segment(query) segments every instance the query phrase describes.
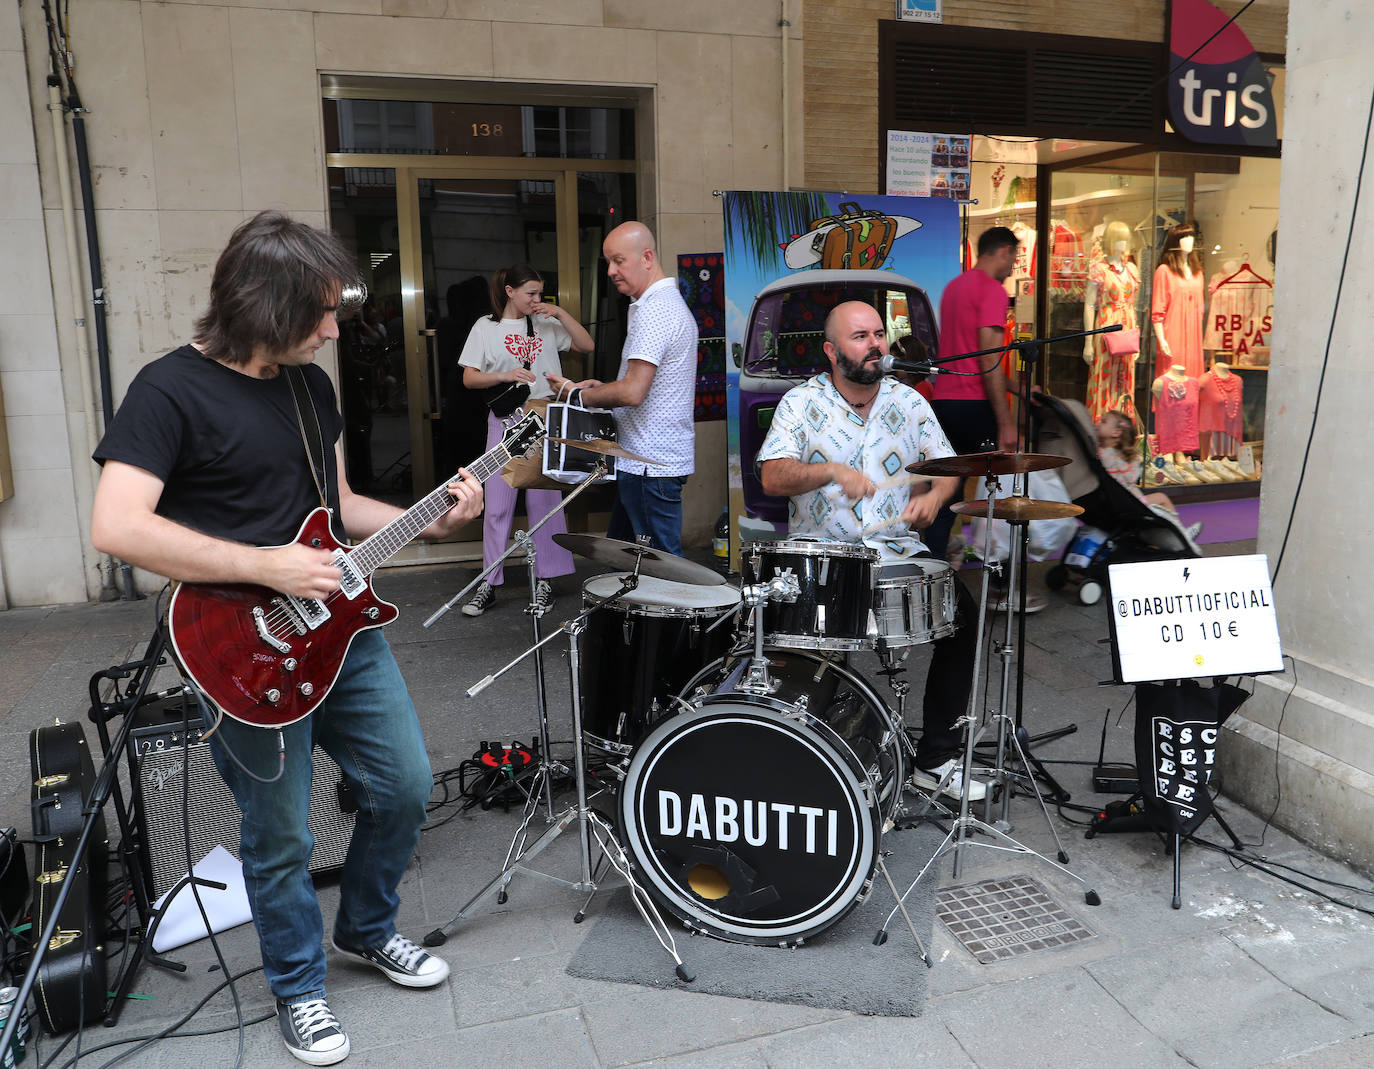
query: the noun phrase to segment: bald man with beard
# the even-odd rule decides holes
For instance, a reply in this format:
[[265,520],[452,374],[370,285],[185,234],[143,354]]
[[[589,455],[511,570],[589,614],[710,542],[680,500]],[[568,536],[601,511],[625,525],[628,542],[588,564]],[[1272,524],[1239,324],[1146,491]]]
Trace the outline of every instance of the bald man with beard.
[[663,272],[651,231],[641,222],[629,221],[613,229],[602,242],[608,277],[617,290],[631,298],[628,329],[617,379],[610,382],[589,379],[574,383],[554,373],[546,376],[556,395],[567,386],[575,388],[584,407],[614,410],[620,444],[629,451],[654,460],[653,464],[616,459],[617,500],[606,534],[628,541],[647,534],[653,547],[681,556],[682,488],[694,470],[695,434],[693,418],[698,338],[696,323],[673,278]]
[[[908,463],[955,455],[929,403],[915,390],[880,372],[879,361],[889,350],[883,318],[871,304],[851,300],[836,306],[826,319],[823,350],[832,368],[789,390],[780,401],[757,460],[764,492],[789,498],[789,533],[845,544],[862,544],[879,552],[878,575],[890,578],[912,573],[915,558],[934,559],[918,533],[932,522],[941,506],[957,492],[961,479],[941,478],[912,482],[892,477]],[[962,786],[960,717],[968,708],[977,642],[977,608],[963,583],[954,575],[956,631],[934,642],[923,700],[923,730],[917,745],[911,784],[923,790],[958,797]],[[986,784],[974,779],[969,786],[970,801],[986,797]]]

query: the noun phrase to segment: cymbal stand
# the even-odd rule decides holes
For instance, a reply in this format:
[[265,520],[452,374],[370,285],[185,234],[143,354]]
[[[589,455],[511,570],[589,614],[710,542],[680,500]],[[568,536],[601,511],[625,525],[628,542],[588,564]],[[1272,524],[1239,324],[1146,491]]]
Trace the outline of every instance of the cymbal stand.
[[[637,910],[667,953],[675,960],[677,976],[687,983],[696,979],[677,951],[675,940],[654,903],[635,879],[628,860],[609,823],[587,804],[585,747],[583,741],[579,638],[588,617],[598,609],[617,601],[638,586],[640,565],[638,559],[633,570],[621,578],[621,590],[592,604],[496,672],[485,677],[466,692],[471,698],[527,657],[565,632],[569,638],[569,665],[572,693],[573,775],[576,786],[576,803],[563,810],[533,843],[528,840],[529,827],[538,803],[538,791],[531,791],[521,821],[500,871],[443,925],[424,936],[424,944],[431,947],[445,944],[450,931],[492,895],[502,904],[507,900],[506,890],[517,871],[574,891],[595,893],[598,889],[591,861],[591,839],[594,835],[603,858],[624,877]],[[552,845],[557,838],[576,823],[579,847],[579,878],[571,881],[531,867],[528,862]],[[580,922],[586,906],[574,918]]]
[[[1073,879],[1085,888],[1085,903],[1098,906],[1101,900],[1096,891],[1088,886],[1085,880],[1063,865],[1024,845],[996,826],[971,814],[969,796],[976,747],[989,726],[989,719],[980,709],[979,687],[982,670],[982,637],[986,621],[990,584],[990,569],[983,568],[978,617],[979,642],[976,648],[968,711],[965,717],[965,749],[961,767],[962,775],[958,814],[943,841],[903,894],[898,897],[898,903],[885,919],[875,938],[875,943],[885,941],[887,929],[898,911],[904,909],[905,900],[941,857],[950,852],[954,854],[953,876],[957,880],[961,874],[962,849],[966,846],[980,846],[987,849],[1033,856]],[[988,496],[986,516],[984,560],[991,559],[991,524],[998,487],[997,478],[989,466],[986,481]],[[940,794],[955,772],[951,769],[932,793],[932,799]],[[973,831],[981,832],[994,841],[990,842],[972,838]],[[991,795],[989,791],[984,815],[990,816]],[[1007,686],[1007,677],[1004,672],[1003,689]]]
[[[562,497],[561,502],[527,530],[515,531],[512,543],[499,558],[481,572],[439,609],[424,621],[423,627],[429,628],[518,551],[524,551],[530,588],[530,601],[525,613],[531,617],[540,745],[539,763],[535,776],[536,781],[529,794],[544,793],[546,820],[554,818],[551,771],[567,772],[566,767],[552,765],[549,751],[548,712],[539,621],[544,612],[537,604],[536,548],[533,539],[533,534],[567,508],[572,501],[606,474],[609,466],[605,460],[598,458],[585,478],[572,490]],[[484,686],[495,678],[490,676]],[[469,691],[470,698],[476,691]]]

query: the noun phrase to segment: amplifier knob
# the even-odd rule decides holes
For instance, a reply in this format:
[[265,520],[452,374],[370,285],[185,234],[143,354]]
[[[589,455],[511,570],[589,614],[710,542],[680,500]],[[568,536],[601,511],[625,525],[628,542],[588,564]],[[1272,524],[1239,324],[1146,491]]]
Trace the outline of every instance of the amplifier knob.
[[265,692],[264,699],[271,704],[277,704],[281,698],[281,692],[275,688],[271,688]]
[[301,695],[307,697],[312,696],[314,689],[313,684],[307,681],[299,684],[298,689]]

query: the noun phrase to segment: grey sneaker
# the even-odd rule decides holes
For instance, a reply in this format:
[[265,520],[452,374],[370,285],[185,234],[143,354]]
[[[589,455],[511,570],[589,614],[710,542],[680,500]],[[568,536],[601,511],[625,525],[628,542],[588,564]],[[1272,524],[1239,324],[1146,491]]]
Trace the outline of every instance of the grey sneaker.
[[443,982],[449,975],[449,966],[444,960],[430,954],[421,947],[397,932],[382,947],[356,948],[341,944],[336,937],[332,940],[333,947],[343,955],[374,966],[395,983],[406,987],[423,988],[435,986]]
[[350,1052],[349,1039],[324,999],[320,998],[297,1003],[276,1002],[279,1025],[287,1050],[297,1059],[312,1065],[332,1065],[345,1059]]
[[548,612],[553,608],[554,597],[550,583],[546,580],[541,579],[536,582],[535,595],[535,606],[542,612]]
[[484,579],[477,587],[468,601],[462,607],[461,612],[470,617],[476,617],[481,615],[495,602],[495,588]]

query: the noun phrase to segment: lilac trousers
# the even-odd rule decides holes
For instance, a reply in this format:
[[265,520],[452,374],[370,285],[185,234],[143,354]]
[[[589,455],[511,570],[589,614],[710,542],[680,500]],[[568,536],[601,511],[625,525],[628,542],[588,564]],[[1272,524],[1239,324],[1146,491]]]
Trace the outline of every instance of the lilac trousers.
[[[502,555],[508,546],[519,491],[510,487],[499,474],[484,482],[483,567],[488,567]],[[573,554],[552,540],[554,535],[566,532],[565,516],[561,513],[534,534],[536,554],[536,574],[538,578],[549,579],[570,574],[574,571]],[[562,492],[555,490],[531,489],[522,491],[526,496],[526,514],[531,526],[544,517],[562,501]],[[492,449],[501,441],[503,426],[494,414],[488,413],[487,450]],[[504,584],[504,568],[497,568],[486,580],[494,587]]]

